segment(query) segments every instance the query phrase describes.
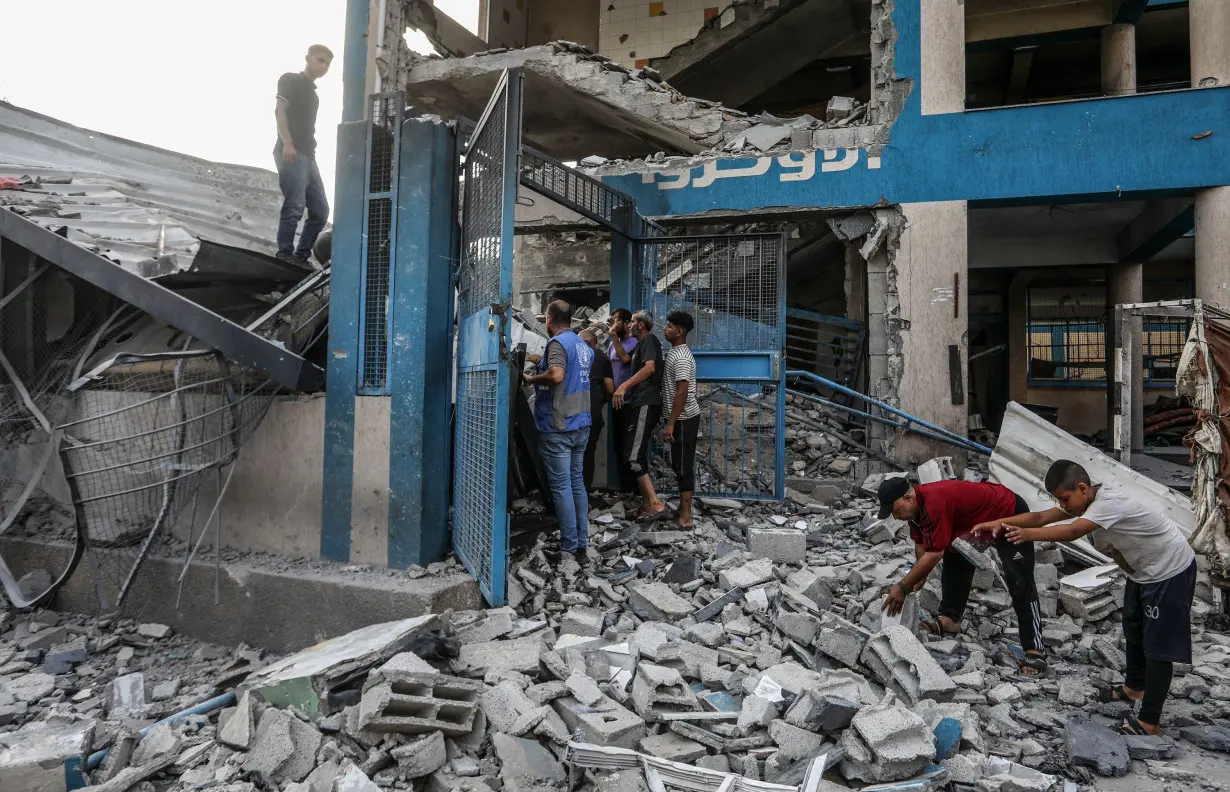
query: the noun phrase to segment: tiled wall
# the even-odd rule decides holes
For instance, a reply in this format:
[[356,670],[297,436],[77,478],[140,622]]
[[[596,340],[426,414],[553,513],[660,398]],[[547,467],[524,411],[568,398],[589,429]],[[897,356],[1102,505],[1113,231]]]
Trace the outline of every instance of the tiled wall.
[[673,48],[694,38],[706,19],[719,14],[729,4],[728,0],[596,0],[600,5],[600,53],[630,68],[646,66],[649,59],[665,55]]

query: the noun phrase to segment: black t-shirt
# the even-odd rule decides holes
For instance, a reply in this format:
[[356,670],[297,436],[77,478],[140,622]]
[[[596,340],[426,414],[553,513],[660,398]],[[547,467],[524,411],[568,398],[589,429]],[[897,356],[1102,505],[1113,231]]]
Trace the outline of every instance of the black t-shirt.
[[288,125],[292,140],[297,152],[313,158],[316,148],[315,127],[319,103],[315,82],[303,73],[285,73],[278,81],[277,96],[289,103],[286,112]]
[[591,416],[595,421],[600,420],[601,412],[607,397],[605,390],[604,378],[613,378],[610,361],[605,354],[595,353],[594,360],[591,370],[590,378],[591,392]]
[[664,369],[663,354],[660,341],[655,335],[647,334],[638,344],[632,355],[632,375],[638,373],[648,360],[654,361],[654,372],[650,377],[635,387],[628,400],[628,405],[633,407],[648,406],[662,406],[661,385]]

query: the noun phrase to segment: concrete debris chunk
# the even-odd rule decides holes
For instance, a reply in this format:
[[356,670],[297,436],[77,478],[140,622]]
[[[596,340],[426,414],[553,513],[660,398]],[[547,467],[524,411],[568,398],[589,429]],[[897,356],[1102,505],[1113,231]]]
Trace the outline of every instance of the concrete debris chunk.
[[703,757],[707,756],[707,750],[705,746],[695,741],[682,736],[672,731],[667,731],[661,734],[644,738],[640,743],[640,750],[645,753],[666,760],[690,764]]
[[140,673],[133,673],[115,678],[111,687],[111,695],[110,712],[113,717],[121,713],[139,714],[146,706],[145,684],[144,675]]
[[647,621],[676,622],[692,614],[694,608],[692,604],[675,593],[664,583],[642,583],[628,587],[629,604],[635,613]]
[[1139,760],[1172,760],[1178,755],[1178,745],[1174,740],[1166,736],[1142,735],[1127,735],[1125,739],[1130,757]]
[[134,751],[131,758],[131,764],[137,766],[144,765],[177,751],[179,747],[179,741],[171,725],[167,723],[161,723],[154,726],[141,738]]
[[1219,725],[1200,725],[1180,728],[1181,737],[1191,743],[1207,750],[1223,753],[1230,753],[1230,729]]
[[67,719],[55,717],[43,721],[30,723],[15,732],[4,735],[0,742],[0,790],[7,792],[59,792],[66,789],[66,768],[76,757],[89,756],[94,735],[95,721],[91,719]]
[[860,657],[881,683],[893,690],[911,704],[916,704],[924,698],[946,701],[951,699],[957,686],[913,634],[903,626],[893,626],[885,629],[873,636],[868,642]]
[[631,697],[637,714],[647,720],[657,720],[664,712],[695,711],[700,709],[699,702],[678,671],[672,668],[641,662],[638,667],[634,679]]
[[335,781],[335,792],[381,792],[380,787],[373,783],[369,777],[355,765],[349,765]]
[[448,761],[444,735],[437,731],[391,749],[390,754],[405,776],[412,779],[426,777],[443,767]]
[[147,623],[138,625],[137,633],[143,637],[159,640],[164,639],[170,636],[172,632],[172,628],[166,625],[151,623]]
[[589,637],[601,637],[605,616],[604,612],[595,608],[584,608],[578,607],[570,610],[565,614],[560,624],[560,633]]
[[361,728],[377,732],[392,732],[414,734],[438,731],[450,736],[468,735],[472,730],[480,696],[486,686],[479,682],[432,672],[402,671],[386,664],[373,678],[377,683],[364,690],[359,707],[359,723]]
[[847,778],[873,783],[879,783],[904,780],[917,774],[933,761],[935,750],[934,737],[924,721],[912,712],[890,701],[863,708],[852,720],[851,727],[844,732],[839,745],[846,753],[840,769]]
[[815,641],[816,648],[825,655],[850,668],[857,668],[860,664],[860,657],[870,637],[870,633],[854,624],[832,613],[827,613],[822,616],[821,630]]
[[540,637],[528,636],[523,638],[512,640],[499,640],[462,646],[454,665],[458,672],[468,676],[482,677],[490,672],[500,675],[510,671],[526,674],[537,673],[544,645]]
[[793,528],[749,528],[748,533],[748,551],[757,559],[767,559],[776,563],[798,564],[805,560],[807,551],[806,540],[806,533]]
[[254,715],[253,702],[251,693],[245,691],[239,698],[237,706],[226,721],[224,725],[219,729],[217,738],[222,744],[240,751],[247,751],[251,745],[253,734]]
[[11,696],[13,700],[27,704],[35,703],[51,694],[55,688],[55,677],[45,673],[35,672],[25,674],[5,683],[3,692]]
[[1077,716],[1069,716],[1065,723],[1064,737],[1068,758],[1074,765],[1092,767],[1099,775],[1111,777],[1123,776],[1127,773],[1130,765],[1130,756],[1127,743],[1124,737],[1111,729],[1086,721]]
[[579,732],[586,742],[634,750],[641,739],[646,736],[646,725],[644,720],[608,697],[592,707],[583,704],[570,696],[555,701],[553,706],[565,723],[570,732]]
[[495,734],[492,738],[492,744],[501,767],[500,776],[506,792],[533,792],[537,790],[553,790],[562,787],[566,776],[562,765],[544,748],[536,741],[522,739],[502,734]]
[[767,582],[775,578],[773,561],[766,559],[756,559],[737,568],[724,570],[719,575],[719,584],[723,589],[738,588],[747,589]]

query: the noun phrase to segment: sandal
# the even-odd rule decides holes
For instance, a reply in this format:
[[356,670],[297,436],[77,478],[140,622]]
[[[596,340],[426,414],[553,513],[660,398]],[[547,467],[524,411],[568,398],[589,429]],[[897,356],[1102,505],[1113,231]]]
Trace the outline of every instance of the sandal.
[[939,617],[920,621],[920,627],[935,635],[942,636],[949,636],[958,635],[962,632],[959,624],[956,630],[948,630],[944,628]]
[[1130,719],[1124,721],[1117,729],[1118,733],[1124,736],[1150,736],[1149,732],[1145,729],[1137,719]]
[[664,506],[661,510],[657,511],[647,510],[642,510],[638,512],[634,522],[641,524],[656,522],[670,516],[670,509]]
[[1126,687],[1121,684],[1114,686],[1099,686],[1098,691],[1098,699],[1100,703],[1111,703],[1120,702],[1134,705],[1138,701],[1128,695]]
[[[1045,656],[1034,654],[1028,653],[1018,663],[1018,670],[1021,676],[1030,679],[1034,679],[1044,676],[1048,669],[1048,664]],[[1032,671],[1035,673],[1027,673],[1027,671]]]

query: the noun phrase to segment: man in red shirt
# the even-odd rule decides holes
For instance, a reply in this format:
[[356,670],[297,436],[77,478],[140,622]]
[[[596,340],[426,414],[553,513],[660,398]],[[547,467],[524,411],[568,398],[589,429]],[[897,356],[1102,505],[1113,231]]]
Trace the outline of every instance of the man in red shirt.
[[[908,522],[916,550],[916,563],[901,581],[890,586],[886,594],[885,609],[891,616],[900,612],[906,595],[921,588],[931,571],[942,561],[940,614],[929,626],[934,632],[958,634],[967,603],[976,566],[951,546],[954,540],[969,533],[979,524],[1030,512],[1025,501],[1003,485],[950,480],[912,486],[904,477],[887,478],[878,489],[881,520],[890,515]],[[1019,667],[1024,675],[1038,675],[1046,670],[1045,651],[1042,641],[1039,600],[1034,577],[1034,554],[1032,543],[1014,545],[1001,535],[995,543],[1017,619],[1021,644],[1026,654]]]

